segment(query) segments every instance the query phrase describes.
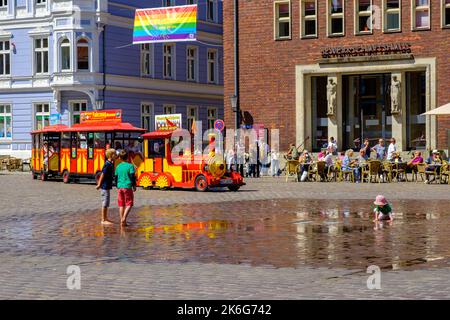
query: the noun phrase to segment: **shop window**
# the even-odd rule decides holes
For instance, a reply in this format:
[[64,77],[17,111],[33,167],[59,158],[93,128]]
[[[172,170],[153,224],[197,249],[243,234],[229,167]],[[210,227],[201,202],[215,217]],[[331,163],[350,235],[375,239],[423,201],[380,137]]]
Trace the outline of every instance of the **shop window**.
[[372,33],[372,0],[355,0],[355,11],[356,15],[355,20],[355,34],[364,34],[368,33],[368,34]]
[[0,103],[0,139],[11,139],[12,137],[12,114],[11,105],[1,105]]
[[430,28],[430,4],[429,0],[412,0],[412,16],[413,30],[428,29]]
[[303,0],[301,5],[302,27],[302,38],[313,37],[317,37],[317,0]]
[[291,39],[291,10],[290,1],[282,1],[280,2],[275,2],[274,5],[275,32],[275,39],[281,40],[284,39]]
[[385,32],[392,32],[401,31],[401,1],[399,0],[385,0],[383,1],[384,9],[384,18],[383,16],[384,25],[383,27]]
[[344,4],[343,0],[328,0],[327,5],[328,3],[328,36],[341,36],[345,34],[344,29]]

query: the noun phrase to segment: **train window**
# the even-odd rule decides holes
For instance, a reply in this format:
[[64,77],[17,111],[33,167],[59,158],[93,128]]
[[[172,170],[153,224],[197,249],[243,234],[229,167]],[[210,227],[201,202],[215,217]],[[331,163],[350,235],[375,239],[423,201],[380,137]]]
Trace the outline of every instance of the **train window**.
[[105,133],[101,132],[96,132],[98,133],[94,133],[94,148],[99,149],[104,149],[106,145]]
[[62,133],[61,140],[61,148],[64,149],[68,149],[70,148],[71,138],[70,133],[69,133],[65,132],[67,133]]
[[88,133],[87,145],[88,147],[88,159],[92,159],[94,156],[94,133]]
[[164,144],[164,139],[156,139],[152,140],[149,140],[148,143],[148,154],[150,158],[153,157],[163,157],[165,153],[164,150],[165,145]]
[[71,136],[71,158],[75,159],[77,156],[77,138],[78,134],[76,133],[72,133]]
[[80,149],[87,149],[87,142],[86,133],[78,133],[77,146]]

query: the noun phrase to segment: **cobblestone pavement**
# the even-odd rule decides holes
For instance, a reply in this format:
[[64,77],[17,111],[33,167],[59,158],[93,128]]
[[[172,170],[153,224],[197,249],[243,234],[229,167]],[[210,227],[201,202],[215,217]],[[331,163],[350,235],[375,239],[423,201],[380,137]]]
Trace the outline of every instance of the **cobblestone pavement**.
[[[240,192],[138,191],[136,195],[137,205],[130,217],[131,227],[121,230],[118,226],[102,227],[98,224],[99,195],[92,185],[34,181],[27,174],[0,174],[0,258],[2,269],[0,276],[0,298],[7,299],[265,299],[362,299],[370,298],[407,299],[450,299],[450,239],[447,235],[450,225],[450,186],[407,183],[360,185],[345,183],[287,183],[282,179],[267,178],[251,180]],[[396,219],[392,226],[386,225],[375,230],[369,214],[370,204],[377,193],[384,193],[393,203]],[[81,290],[68,290],[66,269],[70,264],[81,267]],[[381,266],[381,290],[368,290],[366,283],[369,276],[365,269],[370,265]],[[117,212],[114,208],[110,213],[116,221]]]

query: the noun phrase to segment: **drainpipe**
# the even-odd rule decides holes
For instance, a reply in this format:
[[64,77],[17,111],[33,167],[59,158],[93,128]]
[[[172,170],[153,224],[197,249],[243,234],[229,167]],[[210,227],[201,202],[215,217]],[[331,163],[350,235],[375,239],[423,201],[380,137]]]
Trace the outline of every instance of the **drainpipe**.
[[102,39],[102,47],[103,47],[102,55],[103,63],[102,61],[103,67],[103,109],[105,108],[106,98],[106,31],[107,25],[105,24],[103,28]]
[[235,86],[234,90],[234,94],[237,99],[236,103],[235,124],[235,128],[238,132],[240,121],[240,108],[239,85],[239,49],[238,18],[239,20],[238,13],[238,0],[234,0],[234,86]]

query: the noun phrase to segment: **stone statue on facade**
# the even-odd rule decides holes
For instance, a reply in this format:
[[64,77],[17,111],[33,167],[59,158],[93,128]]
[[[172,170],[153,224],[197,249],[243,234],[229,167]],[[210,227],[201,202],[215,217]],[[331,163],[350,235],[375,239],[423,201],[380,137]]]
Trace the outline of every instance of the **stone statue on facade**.
[[400,93],[401,89],[401,83],[397,78],[397,76],[393,76],[391,83],[391,113],[394,114],[399,114],[401,111],[400,101],[401,97]]
[[329,79],[329,83],[327,86],[327,98],[328,104],[327,115],[329,116],[333,116],[336,114],[337,96],[337,83],[334,82],[333,79]]

